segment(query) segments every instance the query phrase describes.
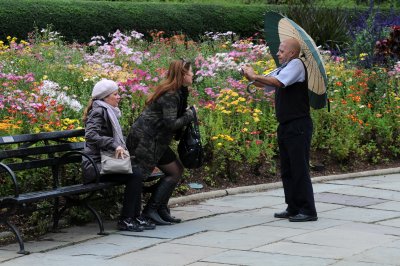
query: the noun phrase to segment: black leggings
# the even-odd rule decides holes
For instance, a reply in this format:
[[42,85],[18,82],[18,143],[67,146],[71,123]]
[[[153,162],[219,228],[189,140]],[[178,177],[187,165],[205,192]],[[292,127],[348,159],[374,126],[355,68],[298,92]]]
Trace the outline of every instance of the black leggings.
[[142,175],[140,169],[136,167],[133,167],[133,174],[112,174],[104,175],[100,176],[100,181],[105,182],[117,182],[125,185],[123,204],[121,213],[121,217],[131,217],[133,218],[139,216],[141,212],[141,205],[142,183]]

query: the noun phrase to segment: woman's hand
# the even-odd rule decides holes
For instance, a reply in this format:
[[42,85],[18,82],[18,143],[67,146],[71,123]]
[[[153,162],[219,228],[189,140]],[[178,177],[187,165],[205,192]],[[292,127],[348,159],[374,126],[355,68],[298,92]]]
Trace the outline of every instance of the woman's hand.
[[115,156],[116,158],[120,158],[122,159],[126,157],[127,156],[125,152],[125,150],[122,146],[118,146],[115,151]]

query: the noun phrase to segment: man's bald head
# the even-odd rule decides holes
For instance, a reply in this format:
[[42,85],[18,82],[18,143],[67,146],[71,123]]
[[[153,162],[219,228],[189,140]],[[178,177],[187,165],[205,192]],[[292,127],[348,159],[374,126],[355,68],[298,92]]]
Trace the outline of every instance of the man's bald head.
[[301,49],[301,47],[299,41],[293,38],[291,38],[283,41],[281,42],[286,44],[288,48],[294,52],[294,56],[295,58],[299,57]]

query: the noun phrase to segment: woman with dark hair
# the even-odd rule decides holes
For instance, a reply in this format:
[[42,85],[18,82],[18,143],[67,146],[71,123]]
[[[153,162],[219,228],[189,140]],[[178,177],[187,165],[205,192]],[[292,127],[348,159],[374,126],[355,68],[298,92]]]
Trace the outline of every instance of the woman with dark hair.
[[157,166],[166,176],[160,179],[149,200],[143,210],[143,215],[152,219],[157,225],[167,225],[173,223],[179,223],[181,220],[171,216],[168,207],[168,202],[183,173],[183,167],[173,150],[169,147],[174,137],[178,138],[183,127],[189,124],[194,118],[193,112],[187,108],[188,86],[192,85],[193,75],[191,63],[184,60],[175,60],[170,64],[167,76],[155,89],[153,93],[147,98],[145,109],[133,124],[127,138],[127,146],[130,153],[135,157],[134,162],[140,166],[143,176],[147,177]]
[[[127,155],[126,150],[126,145],[118,119],[121,115],[118,105],[120,100],[118,92],[118,85],[113,81],[104,79],[96,83],[92,91],[92,96],[84,113],[83,118],[85,125],[85,145],[84,152],[93,159],[96,164],[100,172],[101,168],[101,158],[100,151],[107,151],[115,154],[115,158],[121,158]],[[145,229],[154,229],[155,225],[140,215],[141,207],[142,179],[140,168],[132,166],[133,174],[108,174],[100,175],[100,180],[105,182],[110,181],[125,184],[123,205],[120,218],[117,224],[118,230],[133,231],[139,232]],[[92,182],[96,179],[94,167],[86,157],[83,157],[82,165],[84,181],[86,183]]]

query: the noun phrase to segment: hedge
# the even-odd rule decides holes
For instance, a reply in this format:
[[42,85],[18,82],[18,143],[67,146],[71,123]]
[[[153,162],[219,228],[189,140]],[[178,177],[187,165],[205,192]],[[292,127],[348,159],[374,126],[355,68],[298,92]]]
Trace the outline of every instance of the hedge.
[[51,24],[55,30],[61,33],[67,41],[88,42],[92,36],[101,35],[105,36],[118,29],[122,31],[134,30],[146,34],[153,30],[161,30],[168,34],[183,32],[195,40],[207,31],[216,32],[232,31],[244,37],[250,36],[263,28],[263,14],[266,10],[265,6],[231,5],[232,6],[220,5],[190,4],[164,3],[102,2],[92,1],[54,0],[0,0],[0,16],[2,20],[0,24],[0,39],[10,36],[21,38],[26,38],[28,32],[32,32],[36,26],[38,29],[45,28]]

